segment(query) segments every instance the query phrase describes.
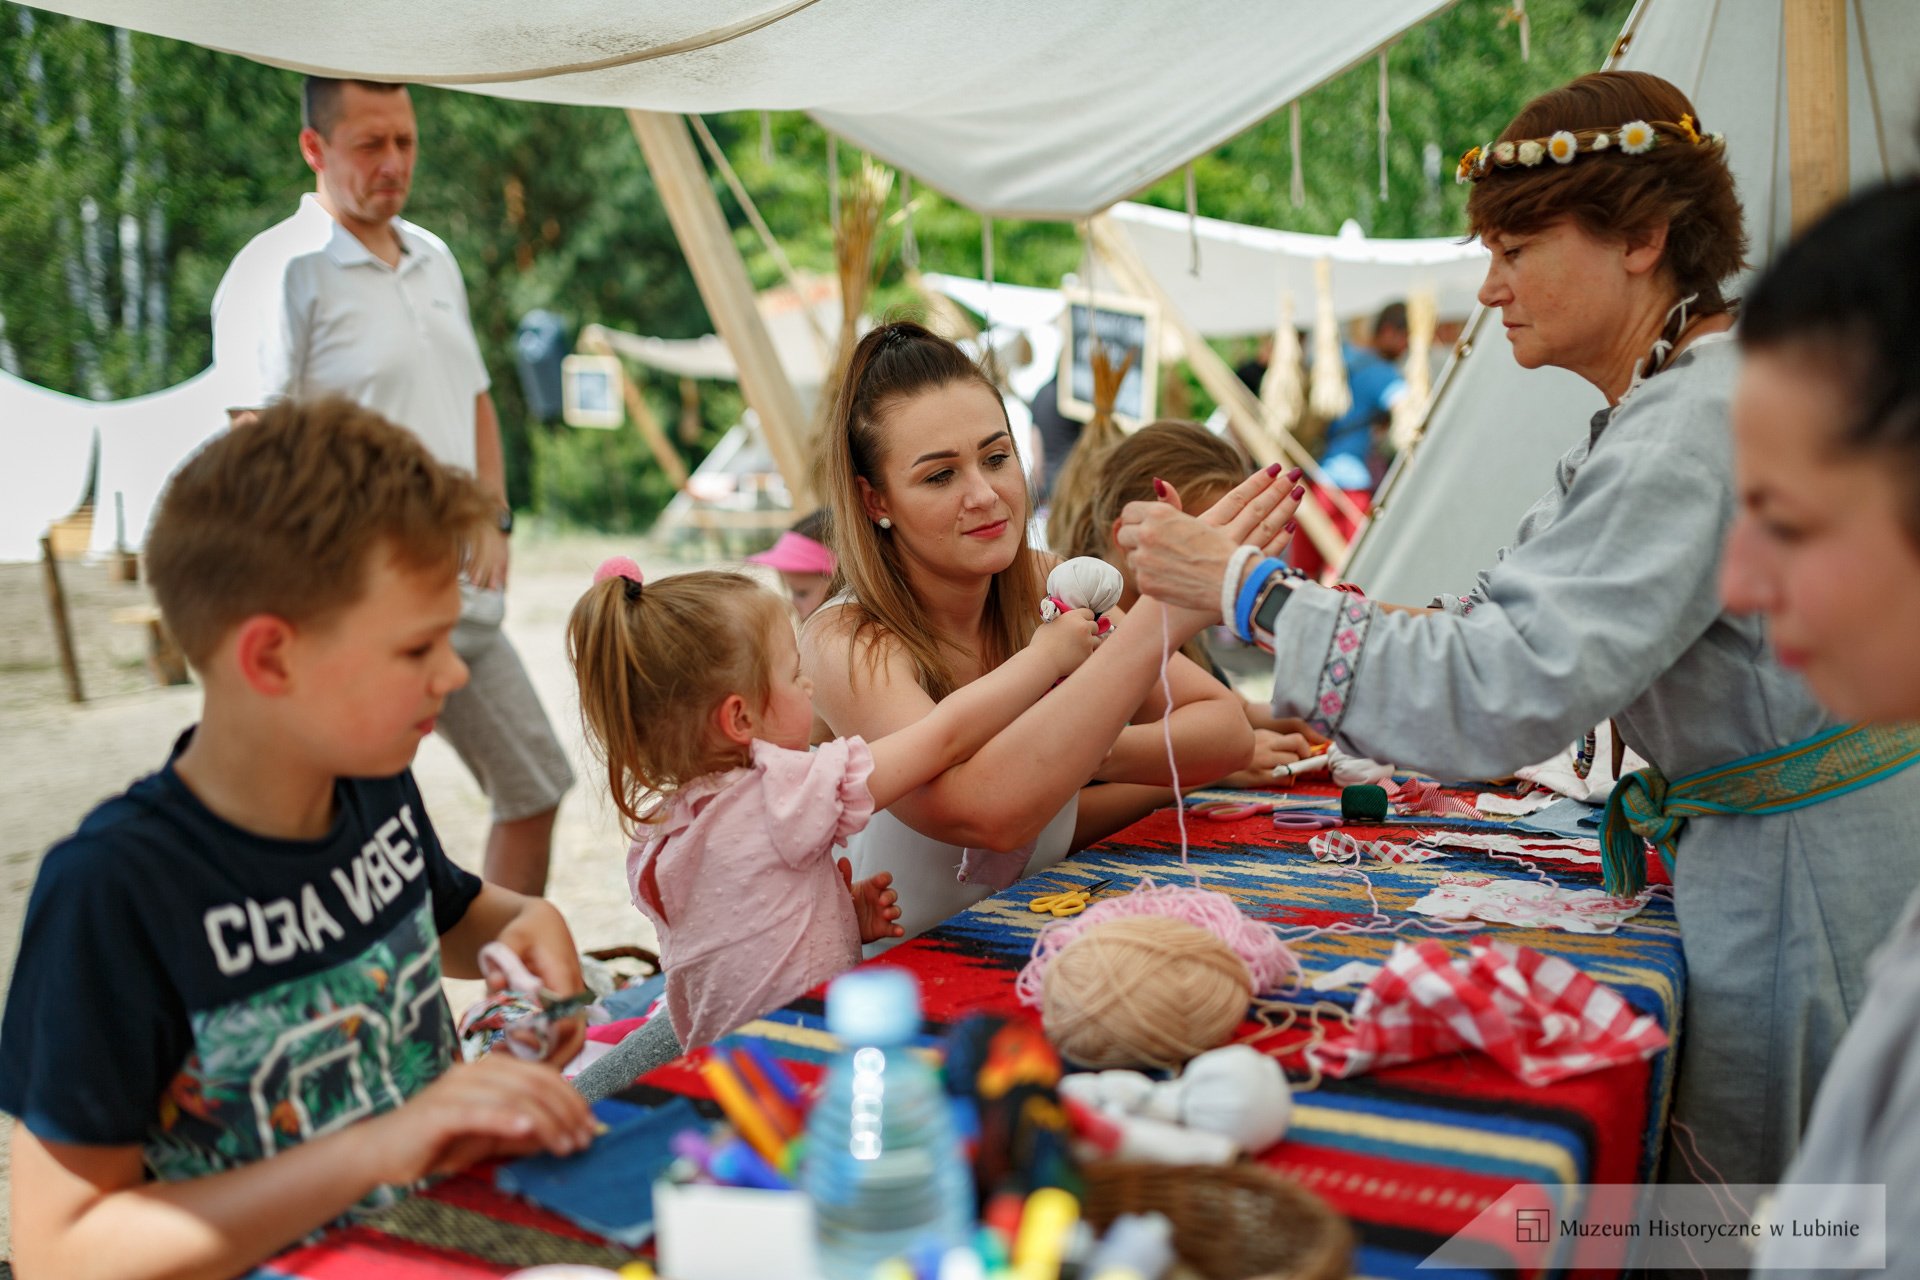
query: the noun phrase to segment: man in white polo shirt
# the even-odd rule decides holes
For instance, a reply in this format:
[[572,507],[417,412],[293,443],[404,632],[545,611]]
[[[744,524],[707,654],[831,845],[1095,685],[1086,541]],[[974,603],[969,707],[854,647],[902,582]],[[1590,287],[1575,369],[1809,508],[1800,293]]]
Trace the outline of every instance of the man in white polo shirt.
[[235,426],[251,422],[253,411],[279,399],[345,395],[413,431],[441,461],[472,473],[499,502],[498,527],[481,534],[463,584],[463,613],[453,643],[471,669],[470,683],[449,698],[438,724],[490,797],[494,820],[485,856],[485,878],[535,896],[545,888],[555,813],[574,776],[517,654],[501,631],[512,517],[506,496],[498,425],[458,266],[442,240],[400,218],[410,187],[416,151],[415,117],[406,87],[311,77],[306,82],[300,148],[318,183],[293,216],[255,237],[232,262],[213,299],[214,370],[227,386]]

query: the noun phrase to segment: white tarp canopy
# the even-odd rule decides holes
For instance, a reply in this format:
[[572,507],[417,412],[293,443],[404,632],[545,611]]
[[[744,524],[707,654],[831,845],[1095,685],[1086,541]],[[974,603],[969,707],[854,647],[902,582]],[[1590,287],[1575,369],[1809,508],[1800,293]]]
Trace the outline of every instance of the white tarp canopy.
[[[1329,261],[1334,310],[1342,318],[1373,315],[1390,302],[1403,301],[1416,289],[1434,293],[1439,315],[1463,317],[1475,306],[1475,295],[1485,275],[1486,250],[1476,242],[1464,243],[1457,237],[1427,239],[1368,239],[1351,220],[1337,236],[1312,235],[1238,224],[1126,201],[1109,210],[1111,218],[1135,248],[1148,271],[1185,318],[1205,337],[1233,337],[1272,332],[1278,323],[1281,295],[1291,294],[1296,325],[1307,327],[1314,315],[1316,262]],[[1194,237],[1198,240],[1199,273],[1192,271]]]
[[[1057,371],[1065,336],[1060,323],[1066,299],[1059,289],[1009,285],[940,273],[924,273],[921,283],[970,309],[990,325],[984,337],[992,343],[1010,390],[1023,402],[1030,401]],[[1028,349],[1023,353],[1015,350],[1023,338]],[[1018,360],[1018,354],[1028,355],[1025,361]]]
[[[802,281],[806,300],[786,286],[762,292],[755,300],[776,354],[788,378],[804,399],[811,400],[826,382],[828,362],[837,343],[842,318],[838,283],[825,277]],[[716,333],[683,340],[639,335],[604,327],[599,331],[618,354],[676,377],[738,381],[738,366],[729,346]]]
[[455,87],[503,97],[684,112],[806,110],[835,133],[983,213],[1012,217],[1076,217],[1094,213],[1220,144],[1390,41],[1452,0],[1374,0],[1335,6],[1320,0],[1197,0],[1148,6],[996,0],[904,4],[896,0],[601,0],[437,0],[433,5],[312,0],[297,5],[239,0],[43,0],[37,7],[195,43],[303,71]]
[[[1438,384],[1423,439],[1389,478],[1380,495],[1381,513],[1361,537],[1345,574],[1380,599],[1418,604],[1443,591],[1463,591],[1509,539],[1528,505],[1551,485],[1555,460],[1581,438],[1603,398],[1591,385],[1562,370],[1523,371],[1514,361],[1496,315],[1477,313],[1464,335],[1470,346]],[[1627,25],[1633,39],[1615,66],[1655,73],[1677,84],[1695,104],[1704,128],[1724,132],[1757,266],[1785,244],[1791,225],[1786,81],[1782,55],[1782,5],[1776,0],[1644,0]],[[1855,0],[1847,6],[1849,162],[1855,187],[1920,169],[1914,122],[1920,106],[1920,6],[1912,0]]]
[[0,469],[0,562],[38,559],[39,539],[51,523],[70,513],[85,494],[95,433],[100,441],[92,551],[111,551],[116,537],[115,494],[122,499],[128,545],[140,546],[164,481],[193,450],[226,425],[226,400],[210,372],[152,395],[113,402],[93,402],[47,390],[0,371],[0,456],[8,460]]

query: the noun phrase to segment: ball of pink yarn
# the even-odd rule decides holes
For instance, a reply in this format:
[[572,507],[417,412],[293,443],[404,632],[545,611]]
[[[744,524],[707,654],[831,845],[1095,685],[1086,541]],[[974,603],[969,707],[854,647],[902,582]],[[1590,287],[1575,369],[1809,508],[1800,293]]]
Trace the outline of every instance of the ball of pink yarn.
[[1160,916],[1193,924],[1219,937],[1246,965],[1255,995],[1279,989],[1301,974],[1300,964],[1270,926],[1251,920],[1223,893],[1155,883],[1144,877],[1134,892],[1094,903],[1081,913],[1046,927],[1036,940],[1031,958],[1016,980],[1017,998],[1030,1007],[1040,1007],[1046,969],[1053,958],[1090,928],[1105,921],[1136,916]]
[[617,576],[638,584],[643,582],[642,570],[633,559],[623,556],[613,556],[603,561],[594,573],[593,581],[596,585]]

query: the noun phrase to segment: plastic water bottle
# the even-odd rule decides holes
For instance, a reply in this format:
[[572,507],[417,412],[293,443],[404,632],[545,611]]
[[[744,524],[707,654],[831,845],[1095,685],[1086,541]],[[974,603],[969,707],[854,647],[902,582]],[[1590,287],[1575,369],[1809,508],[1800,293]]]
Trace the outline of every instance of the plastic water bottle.
[[972,1218],[971,1178],[957,1140],[948,1101],[931,1066],[909,1047],[921,1024],[918,988],[910,973],[884,967],[852,972],[833,982],[827,997],[827,1025],[843,1047],[810,1114],[801,1182],[814,1204],[819,1267],[827,1280],[866,1280],[877,1264],[930,1242],[944,1249],[966,1241]]

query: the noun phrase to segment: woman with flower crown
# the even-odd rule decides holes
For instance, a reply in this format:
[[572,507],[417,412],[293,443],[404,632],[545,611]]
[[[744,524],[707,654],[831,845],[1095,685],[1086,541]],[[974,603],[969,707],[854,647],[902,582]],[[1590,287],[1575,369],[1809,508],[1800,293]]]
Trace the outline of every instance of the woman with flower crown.
[[1423,610],[1394,610],[1285,577],[1274,563],[1161,503],[1129,506],[1119,538],[1142,589],[1171,604],[1211,608],[1275,656],[1274,711],[1301,715],[1353,752],[1451,776],[1496,776],[1552,755],[1607,716],[1653,768],[1621,781],[1608,804],[1603,843],[1607,885],[1619,895],[1643,890],[1649,839],[1672,874],[1688,974],[1669,1176],[1713,1172],[1729,1183],[1772,1183],[1792,1156],[1821,1074],[1866,989],[1866,963],[1919,879],[1920,736],[1907,729],[1836,724],[1769,650],[1760,620],[1724,612],[1715,589],[1721,544],[1737,507],[1728,420],[1739,360],[1724,283],[1743,263],[1742,215],[1719,138],[1701,131],[1692,106],[1675,86],[1645,73],[1604,71],[1533,100],[1494,141],[1463,158],[1470,224],[1492,253],[1480,302],[1499,311],[1518,363],[1569,369],[1596,385],[1607,401],[1494,565],[1468,590]]

